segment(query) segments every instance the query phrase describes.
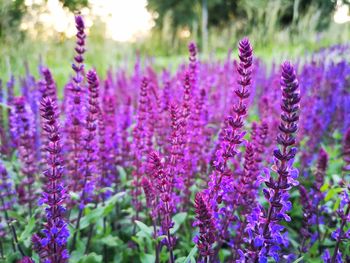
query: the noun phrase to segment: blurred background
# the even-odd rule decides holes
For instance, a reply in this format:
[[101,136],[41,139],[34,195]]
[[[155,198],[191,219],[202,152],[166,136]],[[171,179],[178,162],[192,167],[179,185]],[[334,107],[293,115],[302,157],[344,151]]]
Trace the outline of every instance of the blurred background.
[[198,45],[203,58],[212,56],[225,57],[230,49],[235,48],[237,41],[244,36],[249,36],[259,57],[270,60],[277,56],[296,57],[324,47],[347,42],[350,35],[350,16],[349,11],[350,1],[345,0],[173,0],[0,0],[0,78],[7,80],[11,74],[23,74],[27,66],[35,74],[38,64],[42,62],[51,68],[60,85],[71,74],[70,65],[73,55],[75,29],[74,22],[74,14],[79,12],[84,16],[88,32],[87,49],[87,67],[95,66],[101,75],[109,68],[121,65],[129,65],[136,55],[155,57],[156,67],[162,67],[180,62],[187,57],[187,44],[194,40]]

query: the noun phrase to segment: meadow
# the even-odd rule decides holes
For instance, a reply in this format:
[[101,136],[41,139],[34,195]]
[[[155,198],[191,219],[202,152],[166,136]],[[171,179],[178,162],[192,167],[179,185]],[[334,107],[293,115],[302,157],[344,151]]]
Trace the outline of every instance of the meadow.
[[[2,61],[0,93],[0,137],[1,141],[0,180],[0,262],[43,263],[81,262],[206,262],[350,262],[350,183],[350,80],[349,45],[341,44],[321,48],[316,44],[307,50],[297,46],[268,51],[246,37],[223,52],[200,58],[196,42],[187,43],[188,60],[179,56],[167,58],[136,55],[124,46],[117,51],[109,42],[99,46],[89,46],[89,37],[86,33],[83,17],[76,16],[76,43],[62,43],[56,48],[52,44],[45,50],[32,50],[32,45],[23,44],[17,54],[11,47],[5,47],[9,61]],[[115,57],[115,64],[105,64],[107,57]],[[21,54],[28,54],[29,60],[26,65]],[[74,57],[72,65],[66,64],[67,57]],[[41,51],[43,59],[36,59]],[[287,53],[291,60],[284,61]]]

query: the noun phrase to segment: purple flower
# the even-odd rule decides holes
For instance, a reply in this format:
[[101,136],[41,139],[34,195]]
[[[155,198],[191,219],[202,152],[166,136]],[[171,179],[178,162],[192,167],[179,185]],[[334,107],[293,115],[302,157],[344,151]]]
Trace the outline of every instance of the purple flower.
[[64,263],[68,261],[69,256],[66,248],[67,240],[69,233],[65,217],[66,210],[64,206],[64,202],[66,198],[66,191],[62,183],[62,159],[61,152],[60,135],[57,110],[57,106],[50,96],[42,99],[40,109],[41,115],[44,120],[42,124],[42,128],[46,133],[48,139],[45,148],[47,152],[46,160],[47,168],[44,172],[46,183],[42,194],[41,203],[45,205],[46,221],[40,235],[38,234],[33,235],[32,240],[34,249],[39,255],[41,261],[46,262]]
[[346,172],[350,172],[350,129],[349,127],[345,134],[344,138],[343,149],[343,159],[345,163],[345,165],[343,167],[343,171]]
[[[96,73],[94,70],[90,70],[87,74],[88,88],[88,111],[85,123],[84,146],[84,164],[83,171],[84,175],[81,202],[80,209],[87,203],[92,201],[95,184],[97,169],[97,138],[97,134],[99,106],[99,81]],[[101,187],[105,187],[104,182],[101,182]]]
[[20,260],[19,259],[18,263],[35,263],[35,261],[30,258],[31,257],[26,256],[24,257]]
[[[211,175],[206,192],[208,195],[208,200],[211,204],[211,209],[215,212],[216,224],[221,237],[221,239],[226,239],[228,230],[230,223],[235,219],[232,215],[234,210],[237,205],[233,198],[236,187],[231,171],[228,165],[228,161],[236,156],[238,152],[237,146],[243,142],[243,138],[245,134],[242,130],[244,123],[244,118],[247,113],[247,108],[246,101],[250,95],[252,66],[252,48],[248,39],[245,38],[239,42],[239,54],[240,62],[237,68],[239,76],[238,84],[241,86],[234,90],[237,97],[238,101],[232,108],[233,116],[227,116],[225,120],[224,126],[219,136],[219,145],[216,151],[215,159],[213,163],[214,169]],[[218,204],[219,205],[224,201],[225,206],[224,209],[219,210]]]
[[21,182],[17,190],[19,194],[19,200],[21,204],[27,204],[29,209],[29,214],[31,217],[32,211],[33,202],[36,198],[34,193],[33,184],[35,180],[35,175],[37,171],[35,155],[35,126],[32,112],[29,106],[26,102],[24,97],[14,97],[13,100],[13,110],[11,114],[11,117],[13,124],[12,128],[15,130],[14,133],[17,134],[17,140],[16,142],[18,149],[19,158],[21,162],[21,171],[25,178]]
[[[288,222],[292,220],[287,213],[291,208],[291,204],[288,191],[294,186],[298,184],[296,179],[297,175],[297,171],[293,166],[293,162],[296,152],[296,148],[291,147],[295,144],[295,134],[297,130],[297,125],[299,117],[299,105],[300,99],[298,82],[294,68],[289,62],[285,62],[282,66],[281,87],[282,92],[281,117],[281,122],[279,126],[279,133],[277,136],[277,141],[280,146],[274,150],[274,165],[271,169],[278,175],[277,180],[273,178],[267,170],[265,176],[259,180],[265,183],[264,195],[270,206],[267,211],[262,207],[254,209],[247,226],[247,232],[253,235],[247,240],[253,243],[252,252],[259,251],[266,256],[272,256],[277,262],[280,251],[280,247],[288,245],[288,241],[284,233],[284,228],[278,223],[283,220]],[[256,246],[256,238],[259,237],[259,246]]]
[[200,254],[203,259],[204,260],[200,262],[210,262],[210,256],[212,256],[214,251],[212,247],[216,240],[215,233],[215,228],[213,219],[209,204],[206,199],[206,196],[200,192],[198,192],[195,197],[195,206],[196,220],[196,224],[199,228],[199,233],[196,239],[196,243]]
[[167,245],[170,255],[170,262],[174,262],[173,249],[173,239],[170,233],[170,229],[172,228],[174,224],[171,217],[174,206],[172,198],[172,186],[171,179],[165,170],[164,165],[158,153],[153,151],[149,154],[148,159],[148,166],[147,173],[154,184],[157,192],[157,196],[159,196],[158,204],[158,213],[160,217],[162,229],[163,234],[167,236]]
[[39,89],[41,93],[43,98],[47,97],[51,97],[53,100],[57,100],[57,96],[56,85],[54,81],[53,77],[50,70],[48,68],[44,68],[44,66],[41,70],[41,73],[44,79],[40,81],[39,82]]
[[75,192],[81,190],[82,183],[81,185],[80,183],[82,179],[81,172],[79,169],[83,158],[82,153],[83,144],[81,140],[82,136],[84,123],[83,124],[85,110],[82,104],[85,100],[84,91],[84,64],[85,42],[86,35],[84,31],[85,29],[83,18],[80,16],[76,16],[75,19],[77,32],[76,37],[76,48],[75,46],[76,55],[74,58],[75,63],[72,64],[72,68],[75,73],[72,83],[70,93],[68,93],[70,97],[68,103],[70,108],[66,110],[67,114],[66,123],[68,138],[66,143],[67,147],[67,158],[69,162],[67,166],[69,173],[69,178],[73,178],[69,182],[69,189]]
[[1,199],[0,206],[0,211],[5,212],[11,209],[15,203],[16,201],[16,193],[14,187],[14,185],[7,171],[2,162],[0,162],[0,201]]
[[135,219],[138,220],[139,218],[139,213],[142,208],[140,198],[142,191],[141,186],[142,188],[141,181],[142,175],[145,171],[145,167],[144,164],[145,158],[149,152],[149,145],[146,138],[149,138],[149,127],[147,123],[147,108],[149,105],[149,98],[148,94],[149,90],[148,84],[149,85],[147,78],[143,78],[142,83],[140,89],[139,104],[138,106],[137,121],[136,125],[133,131],[133,150],[135,155],[134,158],[134,169],[132,173],[133,180],[132,185],[133,187],[131,192],[132,198],[132,202],[135,208],[136,212]]

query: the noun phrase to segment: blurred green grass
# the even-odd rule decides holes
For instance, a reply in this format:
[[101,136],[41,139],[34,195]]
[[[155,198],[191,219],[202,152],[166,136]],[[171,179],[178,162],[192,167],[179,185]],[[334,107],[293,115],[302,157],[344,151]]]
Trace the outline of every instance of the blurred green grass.
[[[0,49],[0,79],[7,83],[12,73],[17,78],[25,75],[25,61],[28,65],[31,73],[37,78],[39,77],[38,67],[41,63],[51,69],[60,91],[66,82],[67,83],[72,72],[71,65],[74,55],[74,39],[68,39],[41,41],[40,40],[34,41],[27,38],[23,40],[13,41],[12,45],[4,42]],[[175,55],[165,56],[160,43],[154,43],[151,38],[147,43],[118,43],[107,39],[97,38],[88,36],[86,58],[85,64],[87,69],[94,67],[97,71],[101,78],[105,77],[108,69],[115,69],[121,66],[131,71],[138,53],[143,57],[154,57],[154,66],[157,71],[170,66],[174,70],[178,64],[187,60],[187,43],[190,40],[182,40],[183,49],[179,54]],[[309,36],[299,36],[300,41],[283,41],[283,34],[288,34],[288,32],[282,32],[282,34],[276,35],[276,41],[272,40],[267,43],[262,43],[253,35],[249,36],[253,44],[255,51],[255,55],[269,64],[272,61],[280,62],[288,58],[293,61],[322,48],[338,43],[345,43],[349,34],[349,30],[340,31],[341,27],[337,27],[337,31],[329,32],[327,36],[319,37],[316,33]],[[217,35],[217,41],[212,39],[211,42],[219,44],[207,55],[200,54],[201,59],[226,59],[229,50],[233,50],[233,57],[237,57],[235,51],[238,39],[222,41],[219,35]],[[337,37],[332,37],[332,35],[337,35]]]

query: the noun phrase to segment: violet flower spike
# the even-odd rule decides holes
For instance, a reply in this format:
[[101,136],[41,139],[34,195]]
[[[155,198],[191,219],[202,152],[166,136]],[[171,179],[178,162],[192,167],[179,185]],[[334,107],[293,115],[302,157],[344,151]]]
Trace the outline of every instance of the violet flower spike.
[[15,133],[18,135],[18,139],[17,143],[19,158],[21,162],[21,171],[24,176],[24,178],[19,186],[17,190],[19,194],[19,202],[26,205],[27,203],[30,217],[32,215],[33,203],[36,198],[33,187],[37,170],[35,156],[35,141],[34,120],[32,116],[33,114],[29,106],[26,102],[24,97],[15,97],[13,100],[13,111],[11,115],[15,120],[13,124],[16,131]]
[[249,41],[248,38],[243,38],[239,43],[239,54],[240,62],[237,69],[240,76],[238,83],[241,87],[235,90],[235,93],[239,100],[237,104],[232,107],[232,110],[235,114],[235,116],[228,116],[225,121],[226,128],[224,128],[222,141],[218,151],[216,153],[216,159],[214,162],[214,168],[219,175],[215,180],[214,186],[210,190],[210,200],[217,195],[216,199],[220,204],[221,194],[217,196],[220,190],[220,186],[224,175],[227,173],[227,161],[237,154],[236,146],[242,143],[244,134],[241,130],[243,127],[243,119],[247,113],[247,107],[245,103],[250,94],[251,78],[251,69],[253,58],[253,50]]
[[84,208],[86,204],[93,201],[96,180],[95,176],[97,167],[97,153],[96,151],[98,144],[96,135],[97,131],[99,107],[99,80],[95,71],[91,70],[87,74],[88,88],[89,92],[88,95],[88,113],[86,118],[85,127],[86,132],[84,138],[85,143],[84,148],[85,153],[84,156],[84,162],[83,171],[84,178],[82,184],[82,190],[80,198],[79,212],[75,227],[76,231],[74,234],[72,244],[72,250],[74,250],[76,242],[77,234],[79,230],[81,217],[82,217]]
[[336,240],[335,248],[330,263],[340,262],[342,256],[339,250],[342,241],[350,239],[350,230],[345,231],[344,229],[348,225],[350,218],[350,199],[349,195],[350,191],[350,185],[345,178],[346,174],[349,172],[350,162],[350,127],[346,132],[344,137],[343,156],[344,163],[343,170],[345,172],[342,179],[341,184],[344,185],[344,189],[341,195],[341,200],[339,210],[338,208],[337,213],[340,219],[341,223],[340,227],[331,234],[332,238]]
[[50,96],[42,99],[40,108],[41,114],[44,120],[42,124],[42,128],[46,133],[48,139],[45,148],[47,152],[47,161],[46,159],[47,169],[43,173],[46,178],[46,184],[43,190],[42,197],[40,201],[41,204],[45,205],[46,221],[42,234],[34,234],[32,238],[33,249],[38,253],[42,262],[63,263],[69,262],[68,261],[69,256],[66,247],[69,234],[65,216],[66,212],[64,205],[65,200],[67,196],[66,191],[62,183],[62,170],[63,172],[62,162],[59,125],[58,119],[57,106]]
[[282,66],[281,87],[282,92],[281,115],[281,122],[279,126],[279,133],[277,136],[277,143],[281,146],[274,151],[274,165],[272,169],[278,176],[277,180],[273,178],[268,170],[264,171],[267,175],[259,180],[265,183],[267,187],[263,191],[265,198],[269,204],[268,212],[261,207],[257,207],[248,218],[247,230],[249,237],[251,249],[245,256],[250,257],[259,258],[263,262],[267,262],[267,258],[271,256],[277,261],[279,260],[281,247],[287,245],[287,240],[285,234],[281,231],[285,228],[278,223],[282,220],[289,222],[291,219],[287,213],[291,208],[291,204],[288,191],[294,186],[299,185],[296,179],[298,174],[297,170],[293,166],[293,161],[296,154],[296,148],[292,147],[295,143],[295,133],[297,132],[299,116],[299,104],[300,100],[299,85],[294,68],[289,62],[285,62]]
[[82,105],[82,101],[84,101],[83,91],[84,71],[85,38],[86,38],[84,22],[82,16],[76,16],[75,19],[77,32],[76,37],[76,48],[75,46],[76,55],[74,58],[75,63],[72,64],[72,68],[75,73],[71,87],[72,104],[72,108],[69,113],[68,120],[70,148],[70,153],[68,157],[67,157],[70,162],[68,166],[69,174],[72,181],[70,187],[74,192],[80,190],[80,183],[83,178],[80,174],[79,168],[82,157],[81,155],[82,149],[82,144],[81,140],[82,134],[82,125],[83,127],[82,119],[84,118],[82,112],[83,108]]

